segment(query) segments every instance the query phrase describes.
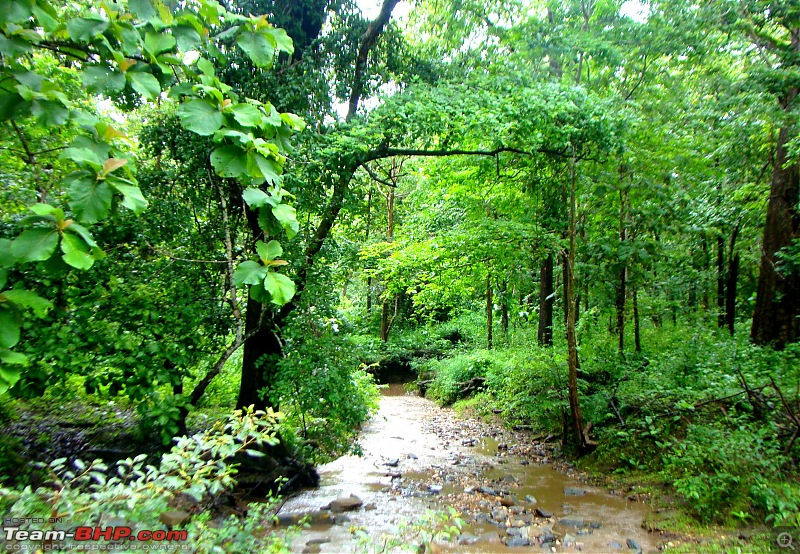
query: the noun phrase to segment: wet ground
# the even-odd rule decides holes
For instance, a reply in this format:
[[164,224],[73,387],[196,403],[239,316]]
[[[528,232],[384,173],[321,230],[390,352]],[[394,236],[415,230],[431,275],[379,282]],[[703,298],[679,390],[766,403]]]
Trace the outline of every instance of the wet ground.
[[287,500],[278,514],[282,522],[289,523],[306,514],[313,524],[292,541],[297,552],[352,552],[360,549],[353,531],[364,528],[374,548],[388,537],[395,536],[403,522],[417,523],[426,510],[445,510],[449,505],[459,510],[465,523],[458,540],[438,549],[461,552],[627,552],[657,550],[654,541],[640,526],[649,509],[634,496],[614,495],[581,481],[580,476],[569,468],[555,469],[546,445],[532,444],[528,437],[473,419],[460,419],[450,410],[440,408],[426,399],[406,394],[400,384],[385,389],[378,414],[364,427],[359,440],[364,456],[345,456],[319,468],[321,487],[303,492]]

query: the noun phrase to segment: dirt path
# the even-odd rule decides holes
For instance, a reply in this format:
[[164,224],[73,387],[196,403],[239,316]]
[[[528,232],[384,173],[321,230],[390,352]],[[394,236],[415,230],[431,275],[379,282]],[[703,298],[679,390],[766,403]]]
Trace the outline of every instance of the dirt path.
[[552,467],[542,446],[527,444],[523,437],[480,421],[459,419],[451,410],[441,409],[426,399],[404,394],[401,386],[393,384],[383,396],[378,414],[364,427],[359,440],[364,456],[345,456],[319,468],[321,487],[298,494],[286,502],[278,515],[285,524],[307,513],[313,524],[292,541],[297,552],[350,552],[360,550],[352,530],[364,528],[375,545],[382,543],[382,537],[395,535],[402,521],[416,522],[427,509],[444,510],[448,505],[460,510],[466,523],[457,543],[444,548],[461,552],[628,552],[656,550],[653,540],[640,526],[647,512],[646,505],[606,493]]

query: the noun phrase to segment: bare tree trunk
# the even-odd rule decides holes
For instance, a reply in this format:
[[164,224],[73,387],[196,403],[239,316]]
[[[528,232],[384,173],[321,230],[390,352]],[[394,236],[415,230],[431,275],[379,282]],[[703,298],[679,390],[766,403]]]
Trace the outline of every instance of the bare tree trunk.
[[579,453],[583,454],[589,451],[593,445],[586,436],[583,417],[580,405],[577,383],[578,357],[575,324],[575,288],[574,271],[576,255],[576,217],[575,160],[573,157],[570,167],[569,214],[569,248],[564,257],[566,273],[564,301],[568,314],[566,330],[566,335],[568,350],[568,390],[570,409],[570,419],[574,433],[573,437]]
[[508,279],[509,278],[505,277],[502,282],[501,293],[501,326],[503,334],[508,335],[509,321],[508,296]]
[[554,263],[552,254],[548,254],[548,257],[543,261],[540,272],[540,309],[538,331],[538,344],[544,346],[552,346],[553,342],[552,332],[553,322],[553,307],[554,303],[553,276]]
[[[797,207],[800,196],[800,176],[796,159],[790,159],[787,147],[791,137],[790,128],[784,125],[779,134],[775,162],[772,175],[762,247],[762,252],[758,282],[756,303],[750,337],[754,342],[762,344],[772,343],[780,349],[786,344],[798,340],[800,327],[797,320],[800,309],[800,277],[796,271],[788,274],[778,272],[776,254],[798,237],[800,226],[800,214]],[[784,109],[788,109],[799,91],[793,90],[784,102]]]
[[738,253],[735,251],[738,234],[741,228],[742,218],[740,217],[735,224],[732,230],[728,250],[728,265],[726,275],[726,307],[725,311],[727,327],[731,335],[734,335],[735,329],[736,301],[739,264],[740,260]]
[[[371,215],[372,193],[372,187],[369,188],[368,195],[365,237],[365,242],[369,242],[371,227]],[[371,275],[367,277],[366,289],[366,312],[369,319],[372,307],[372,279]]]
[[709,307],[709,299],[707,277],[709,270],[710,263],[708,249],[707,236],[703,232],[702,237],[701,246],[703,258],[703,278],[701,279],[702,293],[702,306],[705,311],[708,311]]
[[725,274],[724,251],[724,238],[719,234],[717,237],[717,312],[717,325],[721,328],[725,326],[726,317],[725,314]]
[[493,304],[491,282],[491,272],[487,264],[486,291],[486,300],[487,322],[487,348],[492,350],[493,342],[493,338],[492,334],[493,326]]
[[635,352],[640,353],[641,351],[640,328],[640,322],[638,304],[638,288],[634,286],[632,289],[632,301],[634,325],[634,336]]
[[[616,296],[616,326],[619,338],[618,345],[618,353],[623,355],[624,349],[624,336],[625,316],[627,269],[627,265],[623,265],[620,270]],[[621,188],[619,193],[620,197],[619,212],[619,228],[620,248],[621,250],[627,239],[626,217],[627,199],[628,192],[626,188]],[[620,166],[620,174],[623,178],[625,170],[624,166]]]

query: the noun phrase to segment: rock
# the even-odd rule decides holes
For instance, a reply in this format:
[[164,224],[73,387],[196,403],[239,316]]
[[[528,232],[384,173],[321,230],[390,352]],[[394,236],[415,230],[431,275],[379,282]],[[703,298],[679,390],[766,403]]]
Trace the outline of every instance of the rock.
[[[519,514],[523,513],[525,509],[524,506],[518,505],[512,505],[510,506],[509,507],[509,511],[514,514]],[[502,500],[501,503],[502,505]]]
[[169,527],[174,527],[182,524],[187,522],[192,516],[187,512],[179,510],[174,510],[172,511],[166,511],[159,515],[159,520],[165,525]]
[[519,519],[511,520],[510,528],[511,527],[523,527],[526,525],[525,521]]
[[418,456],[416,454],[412,453],[408,453],[407,456],[408,459],[418,460]]
[[626,544],[628,548],[635,551],[639,554],[643,553],[642,552],[642,547],[634,540],[629,538],[626,540]]
[[526,503],[532,504],[536,504],[538,502],[536,498],[530,495],[526,495],[523,499]]
[[399,464],[399,459],[395,458],[396,459],[391,459],[383,463],[383,465],[390,467],[397,467]]
[[522,536],[523,532],[521,528],[515,528],[511,527],[506,530],[507,534],[511,536]]
[[545,533],[539,537],[540,542],[543,544],[555,543],[557,539],[556,538],[552,533]]
[[432,493],[435,494],[439,494],[442,490],[443,489],[442,485],[434,484],[428,486],[428,490]]
[[504,521],[506,518],[506,513],[504,510],[500,509],[496,509],[491,512],[492,518],[496,521]]
[[305,545],[318,545],[325,544],[330,542],[330,539],[326,537],[320,537],[322,538],[317,538],[311,539],[305,543],[307,544]]
[[508,474],[504,476],[499,480],[508,483],[518,484],[518,479],[512,475]]
[[303,548],[305,549],[301,550],[302,554],[318,554],[321,550],[320,546],[317,544],[311,544],[313,545],[308,545]]
[[624,547],[623,546],[620,542],[616,541],[612,541],[606,544],[613,549],[621,549]]
[[331,515],[326,511],[327,507],[322,510],[315,510],[306,512],[284,513],[277,514],[277,520],[276,524],[279,526],[287,526],[296,525],[305,520],[309,523],[314,524],[331,522]]
[[496,531],[490,531],[480,535],[479,540],[486,542],[490,544],[501,544],[500,537]]
[[367,511],[371,511],[376,509],[376,505],[373,503],[369,503],[365,505],[364,508]]
[[337,513],[353,510],[360,507],[363,504],[360,498],[354,495],[347,497],[342,497],[332,501],[329,506],[330,510]]
[[459,535],[457,541],[459,545],[471,545],[475,543],[479,540],[479,537],[468,533],[464,533]]
[[384,474],[385,477],[389,477],[391,479],[398,479],[402,477],[402,473],[398,472],[389,471]]
[[512,537],[507,540],[506,545],[508,547],[521,547],[530,546],[530,540],[525,537]]
[[505,496],[500,498],[500,503],[503,507],[504,506],[508,507],[515,506],[516,503],[513,497],[509,496]]
[[334,519],[334,523],[338,525],[342,525],[350,522],[351,521],[350,517],[347,516],[343,514],[339,515],[337,515]]
[[463,489],[465,494],[470,494],[474,493],[476,489],[473,487],[470,486]]
[[496,496],[497,494],[495,490],[491,488],[483,486],[479,486],[477,490],[483,494],[485,494],[491,496]]
[[538,516],[544,518],[548,518],[548,519],[553,517],[553,513],[549,511],[545,510],[541,508],[536,508],[535,513]]
[[558,521],[560,525],[577,528],[582,528],[589,526],[582,521],[584,520],[576,519],[565,518]]
[[501,443],[497,445],[497,450],[500,451],[507,451],[509,447],[508,446],[508,445],[504,443]]
[[564,494],[568,496],[581,496],[585,495],[587,491],[582,489],[574,488],[565,488],[564,490]]
[[576,542],[576,538],[569,534],[565,534],[562,543],[564,547],[569,548],[574,547]]

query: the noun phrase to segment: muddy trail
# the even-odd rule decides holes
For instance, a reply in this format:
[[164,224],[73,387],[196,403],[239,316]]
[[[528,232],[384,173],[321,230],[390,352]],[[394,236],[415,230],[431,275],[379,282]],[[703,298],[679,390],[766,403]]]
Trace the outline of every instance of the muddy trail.
[[648,511],[647,505],[629,493],[612,494],[583,482],[571,468],[555,469],[545,446],[533,444],[522,435],[479,421],[459,419],[451,410],[439,408],[429,400],[405,393],[401,385],[390,385],[384,392],[378,414],[363,428],[359,440],[364,456],[345,456],[318,468],[322,480],[319,488],[306,490],[288,499],[278,513],[281,524],[290,524],[307,515],[312,525],[302,530],[292,543],[296,552],[352,552],[361,550],[353,530],[364,529],[374,549],[390,536],[396,536],[403,522],[417,523],[427,510],[446,510],[449,505],[460,511],[465,522],[458,540],[436,549],[459,552],[655,552],[655,541],[640,526]]

